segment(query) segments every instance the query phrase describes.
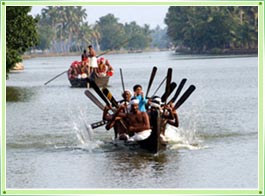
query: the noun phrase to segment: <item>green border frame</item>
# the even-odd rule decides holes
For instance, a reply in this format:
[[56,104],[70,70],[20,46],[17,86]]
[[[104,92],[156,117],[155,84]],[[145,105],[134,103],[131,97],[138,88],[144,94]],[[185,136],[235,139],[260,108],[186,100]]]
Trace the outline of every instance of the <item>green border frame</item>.
[[3,1],[1,0],[1,44],[2,65],[5,65],[6,43],[6,31],[5,27],[6,6],[77,6],[75,5],[84,6],[98,6],[102,5],[107,6],[113,6],[117,5],[126,6],[258,6],[258,11],[259,15],[258,20],[258,36],[259,40],[258,53],[258,60],[259,62],[258,69],[258,133],[259,137],[258,142],[258,146],[259,150],[258,155],[259,159],[258,164],[258,189],[192,189],[157,189],[153,190],[149,189],[61,189],[7,189],[6,186],[6,80],[5,76],[6,72],[6,66],[2,66],[2,116],[1,149],[1,195],[55,195],[96,194],[189,194],[212,195],[218,194],[221,195],[264,195],[264,145],[263,122],[263,74],[264,38],[264,1],[207,1],[199,2],[201,1],[177,2],[98,2],[76,1],[78,2],[70,1]]

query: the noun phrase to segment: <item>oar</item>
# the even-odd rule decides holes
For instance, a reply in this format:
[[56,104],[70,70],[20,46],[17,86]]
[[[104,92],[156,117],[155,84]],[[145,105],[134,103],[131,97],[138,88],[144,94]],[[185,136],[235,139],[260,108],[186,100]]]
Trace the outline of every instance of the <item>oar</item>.
[[166,93],[165,100],[162,102],[166,102],[166,100],[169,95],[171,89],[170,84],[171,86],[172,72],[172,68],[168,68],[167,77],[166,86],[165,91]]
[[182,79],[178,87],[174,96],[169,102],[170,103],[174,103],[181,91],[183,87],[187,80],[185,77],[184,79]]
[[153,94],[152,97],[155,95],[160,88],[167,78],[166,76],[159,85],[158,87]]
[[161,97],[161,100],[162,102],[166,102],[167,99],[174,90],[176,88],[177,84],[174,82],[173,81],[170,85],[170,90],[169,91],[164,93]]
[[61,73],[57,75],[45,83],[43,84],[46,85],[60,76],[67,72],[69,70],[65,70],[67,71],[64,71]]
[[92,80],[89,81],[91,87],[92,87],[101,98],[105,103],[107,106],[110,106],[110,104],[108,100],[102,92],[96,83]]
[[93,102],[94,104],[95,102],[95,106],[96,105],[102,110],[104,110],[104,105],[94,96],[90,90],[85,90],[85,92],[84,92],[87,97],[90,98]]
[[[125,91],[125,87],[123,77],[122,69],[120,67],[120,71],[121,81],[123,89],[123,94]],[[126,113],[129,113],[128,110],[126,102],[126,101],[124,98],[125,108]]]
[[157,67],[155,66],[154,66],[151,73],[148,85],[146,93],[146,97],[148,97],[148,94],[150,90],[152,84],[157,71]]
[[111,93],[107,88],[103,88],[102,91],[103,93],[108,99],[114,107],[118,108],[119,106],[118,102],[116,100]]
[[104,120],[103,120],[101,121],[100,121],[90,124],[91,128],[94,129],[104,125],[108,122]]
[[121,80],[123,91],[124,92],[125,91],[125,87],[123,77],[122,69],[120,67],[120,72]]
[[[118,109],[119,108],[119,104],[118,103],[112,94],[107,88],[103,88],[102,91],[103,93],[114,106],[115,107]],[[125,125],[123,120],[121,119],[119,120],[122,125],[126,130],[127,128],[127,126]],[[111,121],[110,122],[111,124]]]
[[176,103],[174,107],[176,109],[180,107],[188,98],[193,92],[196,88],[194,85],[190,85],[189,87],[185,92]]

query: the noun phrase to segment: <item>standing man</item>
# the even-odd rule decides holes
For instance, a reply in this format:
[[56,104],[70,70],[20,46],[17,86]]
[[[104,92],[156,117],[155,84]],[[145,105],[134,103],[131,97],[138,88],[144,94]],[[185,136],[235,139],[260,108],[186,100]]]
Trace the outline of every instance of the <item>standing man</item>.
[[89,45],[88,48],[89,53],[88,55],[90,59],[89,63],[90,63],[91,74],[94,70],[95,72],[98,66],[97,63],[97,59],[95,50],[93,49],[92,45]]

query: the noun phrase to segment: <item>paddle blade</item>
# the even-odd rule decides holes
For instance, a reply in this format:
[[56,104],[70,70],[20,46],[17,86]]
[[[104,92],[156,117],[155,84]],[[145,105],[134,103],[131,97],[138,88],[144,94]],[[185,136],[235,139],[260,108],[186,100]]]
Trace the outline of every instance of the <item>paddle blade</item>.
[[157,67],[155,66],[154,66],[151,73],[148,85],[146,93],[146,97],[147,97],[149,92],[154,79],[157,71]]
[[172,92],[173,92],[177,85],[175,82],[172,82],[170,85],[170,90],[169,91],[164,93],[161,98],[161,101],[164,102],[165,102]]
[[179,95],[183,87],[187,80],[185,77],[184,79],[182,79],[178,87],[174,96],[170,101],[170,102],[174,103],[172,102],[175,102]]
[[118,108],[119,106],[118,102],[116,100],[113,96],[111,92],[106,88],[103,88],[102,91],[103,93],[108,99],[114,107]]
[[194,85],[191,85],[180,98],[177,102],[174,107],[176,109],[180,107],[188,98],[193,92],[196,88]]
[[110,106],[110,104],[108,100],[97,85],[93,80],[90,80],[89,82],[91,87],[92,87],[105,103],[107,106]]
[[104,105],[97,99],[98,98],[94,96],[91,91],[87,90],[84,91],[86,92],[84,92],[87,97],[91,99],[92,102],[96,105],[102,110],[104,110]]
[[165,91],[168,92],[170,91],[170,87],[172,76],[172,68],[168,68],[167,76],[166,87]]

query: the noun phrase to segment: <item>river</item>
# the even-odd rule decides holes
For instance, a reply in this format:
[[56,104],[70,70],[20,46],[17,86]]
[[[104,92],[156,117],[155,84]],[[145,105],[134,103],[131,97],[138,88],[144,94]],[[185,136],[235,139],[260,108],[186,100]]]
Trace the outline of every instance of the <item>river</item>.
[[[194,84],[196,89],[189,99],[178,109],[180,125],[178,129],[169,128],[167,135],[170,139],[167,149],[155,155],[142,151],[135,151],[112,145],[113,130],[106,131],[103,126],[88,134],[85,125],[101,120],[103,112],[84,95],[84,89],[71,88],[66,74],[46,85],[43,84],[56,75],[66,70],[72,61],[81,59],[77,56],[61,57],[33,58],[24,61],[25,70],[18,73],[10,73],[6,84],[7,88],[6,117],[6,140],[7,144],[6,165],[6,182],[7,188],[36,188],[40,189],[53,188],[63,189],[67,188],[80,189],[106,188],[121,189],[125,188],[176,189],[206,189],[210,188],[225,189],[243,189],[247,188],[256,189],[258,185],[258,58],[254,56],[211,56],[177,55],[169,51],[132,54],[111,54],[103,56],[109,59],[115,70],[114,76],[110,79],[109,89],[117,99],[121,99],[122,86],[119,71],[122,67],[125,87],[131,89],[137,82],[146,90],[153,65],[159,67],[150,93],[151,95],[166,75],[168,66],[173,68],[173,79],[178,85],[182,78],[188,78],[183,90],[187,89],[189,85]],[[163,84],[158,94],[162,94],[165,88]]]

